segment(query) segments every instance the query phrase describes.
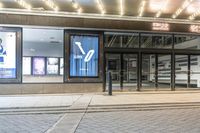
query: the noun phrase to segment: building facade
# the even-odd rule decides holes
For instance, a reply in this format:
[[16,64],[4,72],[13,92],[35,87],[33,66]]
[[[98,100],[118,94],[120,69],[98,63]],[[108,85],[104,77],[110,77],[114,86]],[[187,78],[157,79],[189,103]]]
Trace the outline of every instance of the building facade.
[[109,72],[111,73],[113,90],[124,91],[163,90],[187,90],[200,88],[200,43],[199,28],[198,24],[192,23],[173,22],[153,20],[146,21],[137,20],[94,18],[53,16],[49,15],[0,13],[0,94],[15,94],[38,93],[55,93],[76,92],[80,93],[85,92],[101,92],[107,90],[109,81],[108,76]]

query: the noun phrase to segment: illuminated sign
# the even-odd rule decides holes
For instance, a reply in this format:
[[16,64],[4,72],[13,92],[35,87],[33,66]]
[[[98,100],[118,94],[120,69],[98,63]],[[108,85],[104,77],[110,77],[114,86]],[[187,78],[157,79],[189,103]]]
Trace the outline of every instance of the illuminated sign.
[[189,28],[190,32],[193,32],[200,33],[200,25],[190,25],[190,30]]
[[98,76],[98,41],[99,41],[97,36],[73,35],[75,36],[71,36],[70,53],[70,76],[90,76],[88,77],[94,76]]
[[169,27],[170,27],[168,23],[152,23],[152,29],[155,30],[165,31],[169,31]]
[[14,32],[0,32],[0,78],[16,78],[16,33]]

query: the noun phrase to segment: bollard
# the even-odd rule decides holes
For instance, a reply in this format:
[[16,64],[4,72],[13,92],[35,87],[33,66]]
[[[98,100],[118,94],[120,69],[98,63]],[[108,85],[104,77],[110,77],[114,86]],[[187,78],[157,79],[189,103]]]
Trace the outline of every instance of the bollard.
[[112,76],[110,71],[108,76],[109,76],[108,80],[109,78],[109,82],[108,93],[110,95],[112,95]]

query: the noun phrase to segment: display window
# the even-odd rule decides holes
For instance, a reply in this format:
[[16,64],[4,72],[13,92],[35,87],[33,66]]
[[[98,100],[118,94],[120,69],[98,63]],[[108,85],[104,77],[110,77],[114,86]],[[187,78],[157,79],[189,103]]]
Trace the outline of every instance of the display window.
[[99,40],[98,36],[80,35],[71,35],[70,40],[70,76],[73,77],[97,77],[98,75],[98,66],[99,48]]

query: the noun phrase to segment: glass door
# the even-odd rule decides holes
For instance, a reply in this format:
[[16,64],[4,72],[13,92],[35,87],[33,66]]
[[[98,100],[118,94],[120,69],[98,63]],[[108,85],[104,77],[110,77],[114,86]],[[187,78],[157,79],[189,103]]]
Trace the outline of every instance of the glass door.
[[188,82],[190,83],[188,83],[190,88],[193,88],[200,89],[200,55],[190,55],[189,59],[190,58],[189,74],[189,78]]
[[189,66],[188,61],[188,55],[175,55],[175,88],[179,88],[182,89],[187,88],[189,87],[188,80],[188,70]]
[[136,90],[137,86],[137,54],[106,54],[106,90],[108,90],[109,82],[109,73],[111,73],[112,79],[112,89],[115,90],[127,90],[129,91]]
[[158,54],[157,57],[158,58],[157,61],[157,85],[156,85],[158,89],[163,89],[172,90],[170,89],[171,87],[171,55],[167,54]]
[[111,73],[112,79],[112,89],[115,90],[120,90],[122,89],[121,78],[121,55],[119,54],[106,54],[106,90],[108,90],[109,82],[109,73]]
[[122,75],[123,81],[123,89],[130,90],[128,91],[135,90],[136,90],[137,86],[137,55],[135,54],[123,54],[123,62],[122,66],[123,65],[122,69],[123,77]]
[[142,54],[142,78],[141,76],[142,80],[141,78],[142,84],[142,89],[155,89],[155,76],[156,78],[155,71],[155,54]]

